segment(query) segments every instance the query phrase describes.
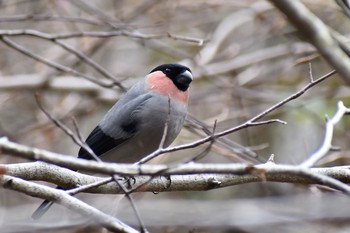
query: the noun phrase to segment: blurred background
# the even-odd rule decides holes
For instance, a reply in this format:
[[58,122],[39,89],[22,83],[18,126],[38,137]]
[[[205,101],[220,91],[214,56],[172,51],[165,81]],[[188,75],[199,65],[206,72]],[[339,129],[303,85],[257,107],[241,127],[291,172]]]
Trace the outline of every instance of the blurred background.
[[[254,0],[240,1],[208,0],[189,1],[131,0],[74,1],[56,0],[1,0],[0,8],[0,135],[19,143],[60,153],[75,156],[79,149],[65,133],[54,125],[39,108],[33,93],[39,93],[42,104],[55,118],[60,120],[73,130],[72,118],[76,119],[80,133],[86,137],[105,113],[127,89],[158,65],[165,63],[181,63],[191,67],[195,78],[190,91],[189,120],[173,145],[191,142],[204,136],[203,125],[210,132],[217,120],[216,132],[239,125],[299,90],[309,83],[311,78],[316,79],[331,71],[332,69],[273,6],[267,1]],[[155,232],[340,232],[350,226],[343,220],[348,218],[349,212],[340,212],[335,206],[349,204],[347,200],[336,195],[331,198],[315,187],[285,184],[258,183],[241,185],[207,192],[148,193],[139,204],[145,218],[145,224]],[[274,124],[247,128],[229,135],[214,144],[208,154],[198,162],[229,162],[262,163],[274,154],[276,163],[297,165],[302,162],[321,144],[324,133],[325,115],[332,116],[336,110],[336,103],[341,99],[346,106],[350,107],[350,90],[339,76],[334,75],[325,81],[315,86],[305,94],[269,114],[262,120],[275,119],[286,121],[288,125]],[[9,231],[39,231],[34,228],[11,228],[11,219],[15,214],[17,226],[42,201],[11,191],[0,190],[1,205],[0,222]],[[304,0],[305,5],[332,28],[344,35],[349,33],[349,21],[335,1]],[[337,126],[333,143],[342,149],[329,155],[318,164],[325,166],[349,164],[349,127],[350,119],[345,117]],[[207,144],[197,148],[164,155],[165,161],[179,162],[193,157],[205,149]],[[12,156],[1,154],[0,163],[26,162]],[[61,225],[50,232],[76,232],[81,228],[71,227],[62,230]],[[326,214],[319,215],[320,209],[327,211],[329,206],[335,207]],[[132,214],[123,217],[134,225]],[[187,211],[188,206],[195,206],[196,212]],[[304,216],[305,211],[311,211],[308,217]],[[150,211],[155,219],[148,219]],[[155,208],[144,207],[148,203]],[[164,210],[173,214],[163,214]],[[175,218],[179,221],[168,221]]]

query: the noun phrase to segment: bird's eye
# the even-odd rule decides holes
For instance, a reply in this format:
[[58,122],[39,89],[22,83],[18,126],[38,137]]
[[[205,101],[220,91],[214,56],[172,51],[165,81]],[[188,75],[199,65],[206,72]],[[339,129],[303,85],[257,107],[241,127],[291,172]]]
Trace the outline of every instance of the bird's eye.
[[170,68],[166,68],[165,71],[166,74],[168,74],[172,71],[171,70]]

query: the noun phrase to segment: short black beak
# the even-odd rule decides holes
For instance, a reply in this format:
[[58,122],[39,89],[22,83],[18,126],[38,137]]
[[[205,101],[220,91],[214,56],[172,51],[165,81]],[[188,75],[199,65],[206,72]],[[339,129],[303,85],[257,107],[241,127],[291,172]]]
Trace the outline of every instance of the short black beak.
[[178,81],[176,82],[187,89],[184,90],[188,89],[188,88],[190,84],[193,80],[193,77],[191,72],[187,70],[178,75],[176,79]]

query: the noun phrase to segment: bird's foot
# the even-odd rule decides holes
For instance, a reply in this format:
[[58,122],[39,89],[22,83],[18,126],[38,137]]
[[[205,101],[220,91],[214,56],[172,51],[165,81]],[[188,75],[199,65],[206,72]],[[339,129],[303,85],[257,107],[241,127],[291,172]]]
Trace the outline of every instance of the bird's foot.
[[136,180],[134,176],[123,176],[122,179],[123,179],[123,183],[126,184],[127,189],[131,189],[133,184],[134,186],[136,182]]

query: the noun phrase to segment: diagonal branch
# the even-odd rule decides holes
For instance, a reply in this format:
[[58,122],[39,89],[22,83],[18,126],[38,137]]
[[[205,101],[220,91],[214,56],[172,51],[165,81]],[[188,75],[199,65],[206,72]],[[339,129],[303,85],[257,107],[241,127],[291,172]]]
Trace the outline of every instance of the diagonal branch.
[[51,200],[61,204],[76,212],[83,214],[87,216],[108,229],[113,232],[125,232],[136,233],[136,230],[126,225],[119,220],[96,209],[85,203],[73,197],[61,190],[58,190],[41,185],[30,182],[17,178],[6,175],[2,175],[0,178],[0,185],[5,188],[21,192],[34,197],[42,197],[41,193],[45,192],[50,199]]
[[88,152],[91,157],[97,161],[99,161],[99,159],[98,157],[88,145],[81,140],[82,138],[78,135],[74,134],[71,130],[60,121],[58,120],[49,113],[44,107],[41,102],[40,96],[39,93],[35,93],[35,99],[37,104],[40,109],[49,119],[51,121],[60,129],[67,135],[71,138],[74,143],[81,147]]
[[144,163],[148,161],[161,154],[185,149],[194,148],[200,145],[210,141],[214,138],[221,137],[230,134],[239,130],[253,126],[262,125],[273,123],[280,123],[284,124],[286,123],[278,119],[272,119],[267,121],[263,121],[257,122],[258,120],[292,100],[297,98],[304,94],[305,92],[314,86],[332,76],[336,71],[331,71],[325,75],[313,81],[312,81],[300,90],[274,105],[242,124],[237,126],[217,133],[198,140],[197,141],[169,148],[159,149],[151,154],[140,160],[140,163]]
[[270,0],[274,5],[288,17],[289,22],[295,26],[306,40],[308,40],[312,45],[316,47],[319,52],[335,69],[349,85],[350,82],[350,61],[349,57],[346,53],[339,45],[336,40],[334,40],[332,35],[327,26],[314,14],[299,0]]
[[[83,148],[88,152],[92,159],[93,159],[98,162],[102,162],[102,161],[94,152],[88,145],[81,140],[80,134],[76,135],[67,127],[61,122],[53,117],[42,105],[38,94],[35,95],[36,101],[39,107],[44,113],[57,127],[61,129],[78,145]],[[116,183],[126,196],[130,203],[139,222],[141,229],[145,229],[145,228],[139,213],[133,200],[129,193],[121,182],[118,180],[121,178],[114,174],[112,174],[111,178],[107,180],[88,185],[88,187],[83,187],[74,188],[73,190],[65,191],[68,193],[72,195],[76,194],[81,191],[91,187],[95,187],[103,184],[110,181],[111,180],[115,181]],[[39,214],[43,216],[44,213]],[[141,231],[145,232],[145,230]],[[76,129],[78,129],[77,126]]]
[[11,40],[5,36],[0,36],[0,40],[5,44],[10,47],[27,56],[35,60],[60,71],[78,76],[82,77],[94,83],[104,87],[112,87],[116,84],[113,82],[107,82],[101,81],[75,70],[69,67],[56,63],[31,52],[18,44]]

